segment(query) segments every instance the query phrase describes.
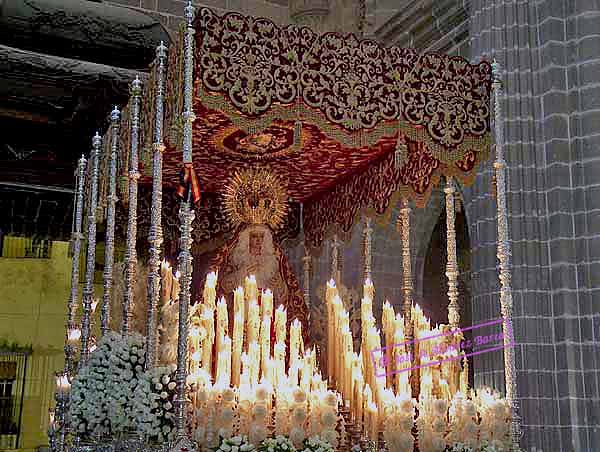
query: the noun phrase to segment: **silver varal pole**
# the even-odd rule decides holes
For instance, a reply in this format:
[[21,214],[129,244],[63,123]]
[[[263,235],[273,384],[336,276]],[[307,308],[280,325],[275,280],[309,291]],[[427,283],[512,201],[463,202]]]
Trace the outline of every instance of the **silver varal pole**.
[[[194,214],[189,197],[192,191],[190,187],[187,191],[188,199],[182,199],[179,213],[180,225],[180,252],[178,258],[181,286],[179,298],[178,340],[177,357],[177,370],[176,377],[177,387],[176,408],[177,444],[175,449],[182,450],[184,442],[186,449],[191,450],[191,443],[185,432],[185,409],[186,397],[188,322],[188,309],[190,301],[190,291],[192,271],[191,238],[192,225]],[[193,93],[194,30],[193,26],[194,10],[190,0],[185,9],[185,17],[187,26],[185,36],[184,108],[183,117],[183,164],[192,164],[192,126],[195,118],[192,107]]]
[[102,304],[101,327],[102,333],[104,334],[109,331],[110,313],[110,304],[113,281],[114,247],[115,219],[115,214],[117,198],[116,191],[117,167],[117,156],[120,122],[120,112],[116,106],[111,113],[111,147],[109,161],[108,188],[106,223],[105,253],[103,279],[103,295]]
[[364,279],[367,280],[367,279],[372,280],[372,232],[373,230],[372,225],[372,221],[370,217],[366,216],[364,219],[364,227],[363,231],[364,239]]
[[448,320],[451,328],[459,328],[460,316],[458,300],[458,271],[455,224],[455,186],[452,178],[448,177],[444,191],[445,195],[446,211],[447,241],[447,254],[446,275],[448,279],[448,295],[449,299],[448,314]]
[[79,295],[79,273],[81,249],[82,241],[84,237],[82,233],[82,222],[84,203],[85,173],[87,162],[83,155],[82,155],[78,162],[76,194],[76,201],[74,215],[75,219],[74,224],[74,229],[72,233],[73,252],[71,282],[71,290],[68,302],[68,310],[66,338],[64,350],[65,352],[65,365],[64,370],[66,374],[72,377],[73,370],[73,359],[75,352],[75,332],[77,328],[75,321]]
[[162,171],[164,146],[163,140],[164,85],[165,65],[167,54],[167,49],[162,41],[156,50],[156,103],[153,152],[153,174],[151,220],[149,235],[150,248],[147,303],[146,348],[146,368],[154,368],[156,361],[156,312],[160,294],[160,266],[161,248],[163,237],[161,221],[162,203]]
[[80,366],[86,363],[88,359],[89,353],[90,319],[91,311],[94,295],[94,279],[95,265],[96,243],[96,213],[98,198],[98,188],[99,166],[100,151],[102,140],[98,133],[92,138],[92,150],[90,158],[90,175],[91,179],[90,192],[90,197],[87,208],[88,212],[88,219],[86,267],[85,284],[83,291],[83,312],[81,326],[81,351]]
[[513,321],[513,305],[511,283],[510,263],[511,249],[508,234],[508,212],[506,198],[506,162],[504,158],[504,149],[503,122],[500,102],[503,95],[502,88],[500,65],[496,61],[492,64],[495,122],[495,139],[496,159],[494,163],[494,168],[496,176],[497,222],[498,233],[497,248],[497,253],[500,269],[500,302],[503,321],[504,351],[504,362],[506,395],[511,411],[511,429],[512,451],[520,451],[519,444],[521,436],[521,429],[519,413],[519,406],[516,388],[517,380],[514,349],[512,345],[514,341]]
[[140,106],[142,85],[138,77],[131,84],[131,109],[130,113],[131,121],[131,135],[129,176],[129,185],[128,224],[127,229],[125,263],[125,287],[122,308],[123,309],[121,331],[124,336],[130,333],[131,308],[134,301],[134,287],[136,279],[137,265],[136,242],[137,244],[137,211],[139,168],[139,155],[138,151],[139,145]]

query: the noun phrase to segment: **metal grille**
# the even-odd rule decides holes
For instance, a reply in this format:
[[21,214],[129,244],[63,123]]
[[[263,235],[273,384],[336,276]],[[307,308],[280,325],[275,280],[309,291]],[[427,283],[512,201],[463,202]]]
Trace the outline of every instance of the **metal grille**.
[[22,413],[27,365],[28,358],[29,354],[25,352],[14,352],[0,351],[0,450],[6,449],[19,448]]

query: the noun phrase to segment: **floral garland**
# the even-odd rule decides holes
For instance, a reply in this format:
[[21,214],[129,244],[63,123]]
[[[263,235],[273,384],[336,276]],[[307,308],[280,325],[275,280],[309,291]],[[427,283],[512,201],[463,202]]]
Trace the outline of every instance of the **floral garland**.
[[138,334],[133,334],[124,338],[117,333],[109,332],[97,343],[97,348],[91,355],[88,363],[81,368],[72,385],[72,400],[70,411],[72,422],[80,436],[98,436],[124,432],[135,427],[136,423],[136,417],[133,411],[133,396],[139,379],[143,372],[144,354],[144,338]]
[[312,436],[305,440],[301,452],[334,452],[334,448],[328,442],[324,441],[318,436]]
[[234,437],[222,439],[221,443],[213,452],[250,452],[256,450],[255,446],[249,442],[247,436],[234,436]]
[[151,441],[163,442],[174,440],[175,428],[174,400],[176,395],[176,383],[174,377],[176,366],[172,365],[148,370],[140,379],[134,395],[134,411],[138,420],[137,429]]
[[290,439],[281,435],[279,435],[274,438],[268,438],[262,441],[262,442],[258,448],[258,452],[296,452],[296,449]]

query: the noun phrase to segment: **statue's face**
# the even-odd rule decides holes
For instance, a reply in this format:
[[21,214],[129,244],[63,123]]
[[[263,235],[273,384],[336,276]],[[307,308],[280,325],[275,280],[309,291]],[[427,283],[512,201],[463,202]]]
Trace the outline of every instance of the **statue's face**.
[[264,233],[260,232],[251,232],[249,236],[249,254],[252,256],[262,256],[263,247]]

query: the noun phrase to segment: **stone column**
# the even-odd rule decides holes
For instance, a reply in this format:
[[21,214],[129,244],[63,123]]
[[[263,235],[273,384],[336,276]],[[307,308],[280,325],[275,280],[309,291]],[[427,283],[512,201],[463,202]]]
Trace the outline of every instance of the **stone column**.
[[[598,333],[592,326],[598,318],[600,294],[598,277],[600,265],[596,263],[600,254],[600,119],[597,82],[599,73],[600,39],[595,33],[598,25],[596,6],[589,2],[497,0],[475,0],[470,3],[471,60],[496,58],[505,70],[503,77],[505,96],[502,104],[509,218],[509,236],[512,242],[512,259],[515,349],[517,372],[517,395],[520,400],[524,436],[520,445],[526,449],[591,451],[599,422],[591,406],[598,401]],[[474,323],[500,317],[496,248],[496,219],[491,160],[481,168],[475,184],[463,190],[472,248],[472,306]],[[475,387],[485,384],[504,389],[502,355],[482,354],[474,361]]]

